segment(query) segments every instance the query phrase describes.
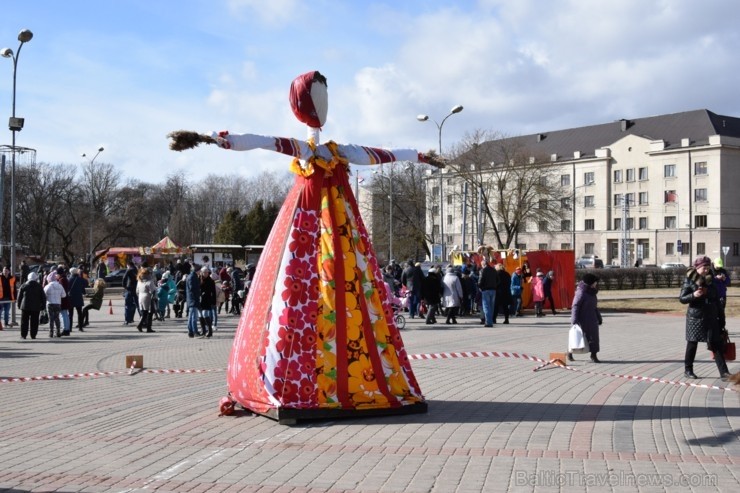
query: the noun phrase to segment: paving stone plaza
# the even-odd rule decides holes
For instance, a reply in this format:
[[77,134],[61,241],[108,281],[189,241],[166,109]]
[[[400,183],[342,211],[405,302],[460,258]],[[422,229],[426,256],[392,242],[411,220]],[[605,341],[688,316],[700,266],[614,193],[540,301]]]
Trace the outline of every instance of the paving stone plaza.
[[[618,491],[740,491],[740,394],[720,379],[709,352],[701,346],[694,371],[703,378],[683,386],[684,319],[680,316],[606,312],[601,330],[601,364],[589,363],[587,355],[577,355],[571,370],[549,366],[533,372],[551,352],[565,352],[570,313],[512,319],[512,324],[484,328],[476,318],[461,318],[459,325],[426,325],[418,319],[409,320],[402,336],[429,407],[426,414],[326,421],[302,421],[290,426],[242,412],[219,418],[218,402],[226,393],[225,370],[237,319],[222,315],[213,339],[188,339],[184,318],[155,324],[156,334],[146,334],[122,325],[122,297],[111,294],[100,312],[91,312],[91,326],[64,339],[48,339],[48,330],[41,330],[36,340],[22,340],[17,326],[0,332],[0,491],[171,492],[344,492]],[[145,369],[129,372],[126,355],[143,355]],[[740,319],[728,323],[732,339],[740,339]],[[740,363],[730,362],[730,371],[740,371]]]

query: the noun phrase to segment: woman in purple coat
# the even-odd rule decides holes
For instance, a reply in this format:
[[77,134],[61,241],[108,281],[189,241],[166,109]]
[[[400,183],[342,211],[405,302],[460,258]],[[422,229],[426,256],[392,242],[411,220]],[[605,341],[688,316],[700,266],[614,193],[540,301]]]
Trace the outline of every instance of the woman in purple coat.
[[[571,324],[579,324],[588,343],[592,362],[599,363],[597,354],[600,350],[599,337],[599,327],[602,322],[602,318],[598,310],[597,305],[598,282],[599,278],[593,274],[587,273],[577,286],[576,291],[572,305],[571,316]],[[568,352],[568,361],[574,361],[572,353]]]

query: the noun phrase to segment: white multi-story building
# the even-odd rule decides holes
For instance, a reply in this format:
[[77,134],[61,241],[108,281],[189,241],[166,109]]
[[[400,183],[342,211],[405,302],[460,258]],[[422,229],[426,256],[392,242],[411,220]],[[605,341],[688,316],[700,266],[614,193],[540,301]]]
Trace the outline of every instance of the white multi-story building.
[[[529,221],[519,229],[517,247],[524,249],[574,249],[576,256],[595,253],[607,264],[631,266],[640,258],[645,265],[679,261],[688,266],[695,255],[723,256],[723,247],[727,247],[726,264],[733,265],[740,263],[740,118],[718,115],[707,110],[696,110],[681,113],[634,119],[505,139],[531,152],[531,156],[549,156],[548,175],[558,176],[566,199],[561,203],[560,224],[544,226],[536,221]],[[472,232],[477,228],[475,212],[467,211],[465,229],[463,225],[463,201],[459,192],[462,179],[451,169],[443,173],[444,226],[446,249],[467,244],[467,249],[474,249]],[[439,231],[438,196],[429,192],[427,208],[431,213],[426,227],[430,235]],[[438,186],[436,173],[428,178],[428,191]],[[492,237],[484,236],[483,244],[495,244]]]

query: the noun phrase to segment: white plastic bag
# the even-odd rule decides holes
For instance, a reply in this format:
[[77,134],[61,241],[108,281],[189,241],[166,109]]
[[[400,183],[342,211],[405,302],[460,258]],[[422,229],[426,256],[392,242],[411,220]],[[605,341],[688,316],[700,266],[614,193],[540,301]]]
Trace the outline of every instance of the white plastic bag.
[[579,354],[588,353],[589,351],[588,341],[586,339],[581,328],[578,324],[573,324],[569,332],[569,338],[568,351],[572,353]]

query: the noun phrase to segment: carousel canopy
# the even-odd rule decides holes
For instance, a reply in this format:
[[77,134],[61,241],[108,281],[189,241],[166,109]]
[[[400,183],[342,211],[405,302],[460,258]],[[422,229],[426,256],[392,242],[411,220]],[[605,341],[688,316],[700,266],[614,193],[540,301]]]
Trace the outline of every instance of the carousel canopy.
[[144,249],[146,254],[174,255],[189,253],[189,249],[187,247],[183,247],[179,246],[172,241],[169,237],[170,236],[166,236],[154,245],[150,247],[145,247]]

